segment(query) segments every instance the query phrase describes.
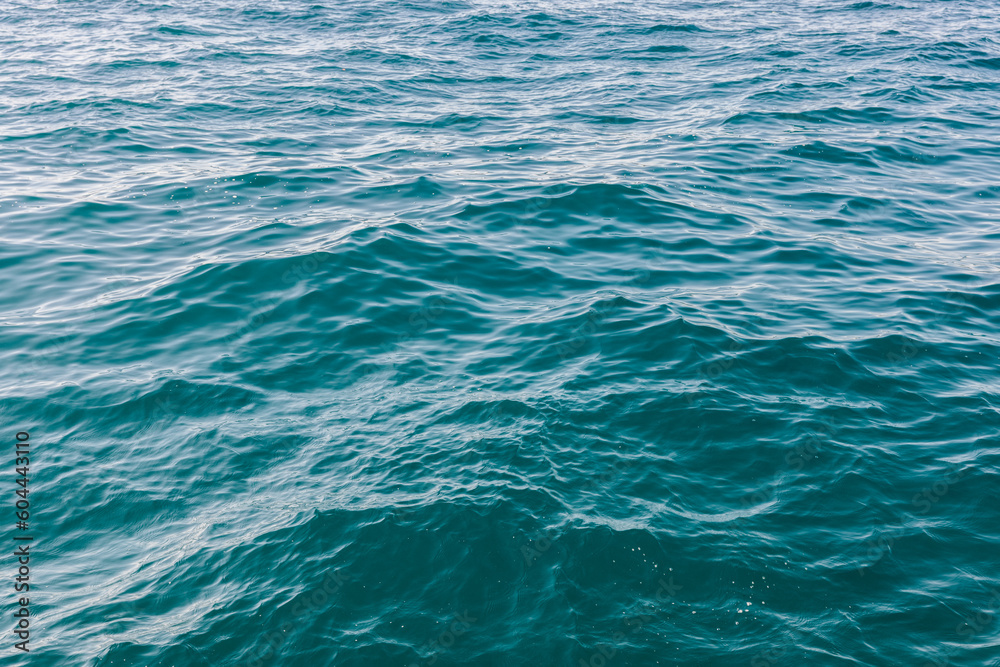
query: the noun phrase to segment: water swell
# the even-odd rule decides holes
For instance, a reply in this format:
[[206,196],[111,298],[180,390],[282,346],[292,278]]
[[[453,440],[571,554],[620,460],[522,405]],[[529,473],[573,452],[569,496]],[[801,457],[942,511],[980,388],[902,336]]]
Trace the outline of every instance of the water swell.
[[37,522],[48,532],[34,661],[48,665],[447,665],[848,664],[989,664],[991,626],[975,613],[991,608],[997,496],[997,198],[995,2],[722,3],[510,6],[464,2],[307,4],[192,0],[114,5],[97,0],[51,8],[14,4],[0,21],[18,31],[0,71],[3,111],[0,213],[2,415],[47,444],[39,469]]

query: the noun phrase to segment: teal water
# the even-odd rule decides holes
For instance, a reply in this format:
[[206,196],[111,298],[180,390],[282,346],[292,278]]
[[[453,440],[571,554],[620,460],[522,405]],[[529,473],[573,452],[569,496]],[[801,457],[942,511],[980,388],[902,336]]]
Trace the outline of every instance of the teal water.
[[1000,5],[996,1],[580,2],[169,0],[162,2],[7,2],[0,10],[0,380],[4,437],[32,433],[33,617],[31,656],[13,651],[13,556],[3,558],[3,665],[436,667],[720,665],[1000,665],[998,330],[1000,326]]

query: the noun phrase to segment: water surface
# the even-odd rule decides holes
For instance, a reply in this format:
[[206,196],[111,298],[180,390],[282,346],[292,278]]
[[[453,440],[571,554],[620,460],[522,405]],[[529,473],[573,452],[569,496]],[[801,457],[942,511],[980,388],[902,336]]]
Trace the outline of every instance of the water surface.
[[439,667],[719,665],[1000,665],[997,397],[1000,224],[1000,5],[996,1],[576,2],[171,0],[159,2],[8,2],[0,13],[0,382],[5,430],[32,432],[36,548],[32,665]]

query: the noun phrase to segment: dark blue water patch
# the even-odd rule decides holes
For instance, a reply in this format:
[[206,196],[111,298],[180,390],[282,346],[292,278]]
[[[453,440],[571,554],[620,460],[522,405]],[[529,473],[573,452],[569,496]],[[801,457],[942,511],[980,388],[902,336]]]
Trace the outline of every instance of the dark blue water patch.
[[155,31],[164,35],[179,36],[196,36],[201,37],[212,36],[216,34],[215,32],[201,28],[183,25],[161,25]]
[[707,30],[694,24],[667,24],[659,23],[640,31],[644,34],[653,34],[667,32],[702,33]]
[[776,58],[792,58],[804,54],[804,52],[784,49],[782,50],[769,51],[767,55]]
[[896,115],[891,109],[882,107],[869,107],[861,109],[846,109],[837,107],[800,112],[778,112],[751,114],[741,113],[728,118],[723,122],[738,124],[760,122],[767,122],[772,120],[791,123],[842,123],[846,124],[889,123],[901,123],[912,122],[917,119]]
[[652,53],[680,53],[691,52],[690,48],[683,45],[659,45],[648,48],[645,52]]
[[1000,57],[993,57],[991,58],[975,58],[968,61],[968,66],[982,68],[992,70],[996,70],[1000,69]]
[[817,141],[787,149],[783,153],[789,156],[809,160],[827,162],[835,164],[851,164],[864,167],[874,167],[878,165],[870,155],[870,151],[854,151],[828,144],[821,141]]
[[869,1],[858,2],[848,5],[845,9],[850,11],[867,10],[885,10],[902,9],[902,6],[889,3],[880,3]]

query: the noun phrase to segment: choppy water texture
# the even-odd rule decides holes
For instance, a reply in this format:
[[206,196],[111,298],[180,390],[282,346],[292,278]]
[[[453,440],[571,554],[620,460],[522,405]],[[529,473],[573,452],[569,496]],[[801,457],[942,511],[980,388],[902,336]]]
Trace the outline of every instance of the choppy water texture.
[[[719,665],[1000,665],[998,428],[1000,121],[1000,5],[995,1],[593,3],[221,1],[113,2],[5,3],[0,12],[0,307],[4,438],[31,431],[34,526],[32,665],[439,667]],[[17,663],[8,612],[2,660]]]

